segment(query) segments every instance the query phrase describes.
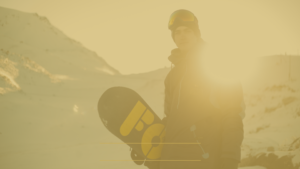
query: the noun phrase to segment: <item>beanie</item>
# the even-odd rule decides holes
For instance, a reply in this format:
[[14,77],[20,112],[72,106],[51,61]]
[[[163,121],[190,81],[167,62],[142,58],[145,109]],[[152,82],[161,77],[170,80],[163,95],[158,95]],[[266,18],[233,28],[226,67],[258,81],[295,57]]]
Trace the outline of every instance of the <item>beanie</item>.
[[[174,33],[177,27],[181,26],[185,26],[191,29],[195,34],[199,40],[201,39],[201,35],[198,24],[198,20],[194,14],[193,13],[195,20],[196,21],[190,22],[186,22],[181,20],[177,18],[175,19],[174,24],[170,27],[168,28],[171,30],[172,34],[173,41],[174,39]],[[178,10],[174,12],[180,11],[180,10]],[[193,12],[188,11],[191,13]],[[184,9],[180,9],[182,10]],[[186,9],[185,11],[187,11]]]

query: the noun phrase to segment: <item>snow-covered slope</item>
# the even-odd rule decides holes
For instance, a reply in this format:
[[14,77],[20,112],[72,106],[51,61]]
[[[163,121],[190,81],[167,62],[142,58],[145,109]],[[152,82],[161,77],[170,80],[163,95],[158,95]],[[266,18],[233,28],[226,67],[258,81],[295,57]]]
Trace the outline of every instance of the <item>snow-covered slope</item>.
[[300,56],[276,55],[272,56],[262,57],[257,60],[259,70],[257,75],[250,81],[243,83],[244,92],[244,96],[246,104],[246,116],[244,120],[244,136],[245,136],[242,147],[242,156],[244,165],[262,165],[268,168],[275,169],[297,169],[300,165]]
[[[98,99],[105,90],[113,86],[125,86],[137,90],[141,88],[153,77],[146,78],[122,76],[95,53],[85,48],[79,43],[69,38],[49,23],[45,17],[0,7],[0,157],[0,168],[50,168],[127,168],[142,168],[131,162],[103,162],[102,159],[131,159],[127,145],[101,145],[100,142],[121,142],[105,129],[98,115],[97,108]],[[146,94],[140,94],[147,99],[151,105],[158,105],[161,99],[154,100]]]

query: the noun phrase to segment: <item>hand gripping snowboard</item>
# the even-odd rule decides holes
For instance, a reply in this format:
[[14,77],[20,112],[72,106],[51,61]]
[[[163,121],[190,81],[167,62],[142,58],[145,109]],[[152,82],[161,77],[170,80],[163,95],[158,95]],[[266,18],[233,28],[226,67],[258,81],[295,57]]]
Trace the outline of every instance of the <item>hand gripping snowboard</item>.
[[[98,109],[99,115],[102,121],[105,126],[109,131],[120,139],[133,149],[138,154],[146,159],[151,160],[155,160],[160,158],[163,145],[162,143],[165,135],[164,125],[163,125],[161,120],[141,97],[138,93],[128,88],[122,87],[113,87],[108,89],[104,92],[99,100],[98,105]],[[137,144],[129,144],[131,143],[139,143]]]

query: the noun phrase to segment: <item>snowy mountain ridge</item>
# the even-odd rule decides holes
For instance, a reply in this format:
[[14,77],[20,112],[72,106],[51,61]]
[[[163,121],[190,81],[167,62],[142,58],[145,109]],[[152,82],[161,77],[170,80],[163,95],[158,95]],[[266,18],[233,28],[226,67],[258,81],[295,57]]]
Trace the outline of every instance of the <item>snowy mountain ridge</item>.
[[[1,62],[3,66],[9,64],[15,71],[19,69],[17,65],[22,63],[24,66],[33,71],[45,74],[50,78],[52,82],[65,79],[78,79],[76,73],[85,73],[87,74],[92,73],[116,75],[120,74],[117,70],[113,68],[94,52],[87,49],[78,42],[70,38],[50,23],[46,17],[42,17],[37,14],[26,13],[2,7],[0,7],[0,48]],[[16,89],[20,88],[18,83],[22,83],[21,81],[17,82],[12,82],[19,76],[30,76],[33,74],[25,74],[25,72],[13,75],[3,67],[0,71],[0,77],[9,84],[13,84]],[[2,93],[6,90],[11,90],[1,88]]]

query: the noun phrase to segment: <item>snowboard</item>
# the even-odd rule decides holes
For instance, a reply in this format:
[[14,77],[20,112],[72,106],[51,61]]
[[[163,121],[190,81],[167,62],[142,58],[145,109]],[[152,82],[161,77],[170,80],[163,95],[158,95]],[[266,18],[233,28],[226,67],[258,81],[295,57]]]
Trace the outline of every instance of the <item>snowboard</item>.
[[110,132],[121,140],[134,150],[138,154],[142,157],[147,160],[156,160],[160,158],[163,145],[162,143],[164,139],[165,133],[164,126],[161,120],[139,94],[133,90],[125,87],[113,87],[108,89],[103,93],[98,102],[98,112],[101,120],[104,125]]

